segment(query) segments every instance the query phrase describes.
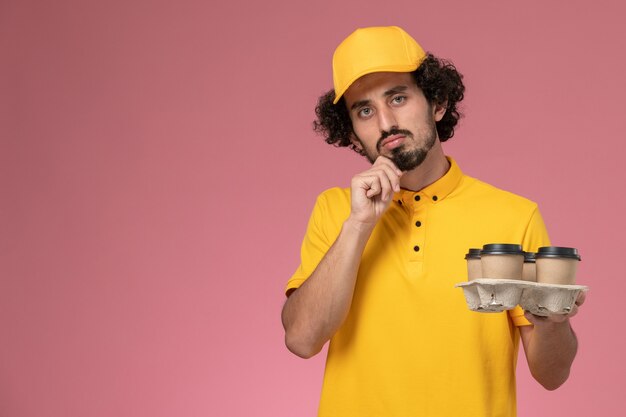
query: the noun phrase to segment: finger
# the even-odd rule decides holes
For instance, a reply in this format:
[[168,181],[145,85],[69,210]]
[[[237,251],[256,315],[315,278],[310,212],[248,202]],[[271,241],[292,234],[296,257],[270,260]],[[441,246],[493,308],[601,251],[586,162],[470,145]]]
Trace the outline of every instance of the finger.
[[365,172],[357,175],[352,178],[351,185],[353,192],[357,191],[361,191],[365,194],[369,192],[375,192],[377,187],[376,183],[378,180],[377,176],[369,172]]
[[377,169],[383,172],[386,176],[388,180],[393,191],[400,191],[400,179],[401,175],[398,175],[397,171],[394,167],[387,164],[382,164],[377,167]]
[[367,179],[366,195],[368,198],[372,198],[376,196],[380,196],[381,201],[387,201],[391,199],[392,193],[392,185],[386,173],[382,171],[377,171],[375,172],[370,172],[370,176],[366,177]]
[[358,179],[360,179],[360,188],[364,190],[367,197],[370,198],[380,194],[382,190],[382,185],[381,187],[379,176],[370,172],[367,176],[362,176]]
[[398,176],[401,176],[405,173],[399,169],[394,163],[392,160],[384,156],[379,156],[376,160],[373,165],[373,167],[382,166],[387,166],[391,168]]
[[585,301],[586,297],[586,292],[584,291],[580,291],[575,302],[576,307],[577,306],[581,306]]
[[388,201],[391,196],[393,192],[392,193],[393,186],[389,178],[389,174],[383,170],[379,170],[377,173],[381,187],[381,197],[383,201]]
[[376,162],[369,171],[377,173],[381,171],[385,173],[394,191],[400,191],[400,177],[404,174],[400,171],[399,171],[391,161],[387,159],[382,159],[379,157]]
[[376,187],[371,189],[366,192],[366,196],[371,199],[372,198],[380,194],[380,187]]
[[569,313],[567,314],[551,314],[545,319],[548,321],[554,323],[562,323],[568,320],[571,316]]
[[532,324],[536,326],[545,324],[550,322],[553,323],[561,323],[567,320],[571,317],[569,314],[550,314],[547,316],[538,316],[531,313],[527,311],[524,315],[527,320]]

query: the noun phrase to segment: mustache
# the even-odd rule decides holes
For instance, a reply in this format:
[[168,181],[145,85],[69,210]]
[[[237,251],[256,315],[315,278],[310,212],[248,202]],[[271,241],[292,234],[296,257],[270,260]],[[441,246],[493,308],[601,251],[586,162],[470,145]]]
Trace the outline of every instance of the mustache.
[[383,131],[379,140],[378,140],[376,145],[377,151],[380,151],[380,149],[384,140],[393,135],[403,135],[408,137],[413,138],[413,134],[409,130],[394,128],[390,129],[392,130],[387,131]]

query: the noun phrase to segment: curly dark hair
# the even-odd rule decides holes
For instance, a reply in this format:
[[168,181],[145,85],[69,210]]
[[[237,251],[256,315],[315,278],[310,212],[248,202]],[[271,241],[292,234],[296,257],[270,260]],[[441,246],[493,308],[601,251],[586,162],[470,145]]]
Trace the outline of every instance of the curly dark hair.
[[[422,91],[429,104],[441,105],[446,104],[446,111],[442,119],[436,123],[436,127],[440,141],[444,142],[453,137],[454,129],[462,115],[458,108],[458,103],[463,100],[465,88],[462,81],[463,76],[459,73],[452,63],[428,54],[419,67],[411,73],[417,85]],[[333,103],[335,96],[334,90],[330,90],[319,98],[315,111],[317,118],[313,123],[313,129],[324,137],[327,143],[340,147],[348,147],[363,155],[363,150],[356,147],[352,142],[353,128],[343,96],[336,105]]]

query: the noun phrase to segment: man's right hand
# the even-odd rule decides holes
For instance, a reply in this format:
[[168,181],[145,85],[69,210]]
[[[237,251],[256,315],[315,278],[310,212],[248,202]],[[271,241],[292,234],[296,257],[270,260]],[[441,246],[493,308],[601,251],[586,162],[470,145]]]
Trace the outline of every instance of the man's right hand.
[[308,358],[318,353],[326,342],[333,336],[348,316],[353,296],[362,254],[372,231],[375,225],[392,201],[393,193],[400,190],[400,178],[403,174],[389,159],[381,156],[375,162],[370,169],[355,176],[351,182],[351,214],[343,226],[337,238],[308,279],[296,290],[291,293],[283,308],[282,319],[285,330],[285,342],[290,351],[303,358]]
[[351,185],[351,210],[350,219],[354,222],[367,226],[373,227],[377,222],[388,207],[392,199],[394,192],[400,191],[400,179],[403,174],[395,165],[391,160],[383,156],[379,156],[370,169],[358,174],[352,178]]

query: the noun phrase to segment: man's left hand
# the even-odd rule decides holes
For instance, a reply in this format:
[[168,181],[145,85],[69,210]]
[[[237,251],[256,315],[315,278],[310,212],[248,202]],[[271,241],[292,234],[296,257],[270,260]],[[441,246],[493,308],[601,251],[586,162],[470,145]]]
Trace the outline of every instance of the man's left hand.
[[538,316],[526,311],[524,315],[526,319],[536,326],[551,323],[561,323],[567,321],[572,317],[576,315],[580,306],[584,303],[586,296],[584,291],[581,291],[578,296],[570,312],[566,314],[551,314],[547,316]]

